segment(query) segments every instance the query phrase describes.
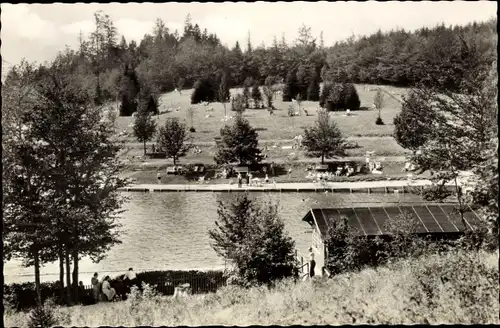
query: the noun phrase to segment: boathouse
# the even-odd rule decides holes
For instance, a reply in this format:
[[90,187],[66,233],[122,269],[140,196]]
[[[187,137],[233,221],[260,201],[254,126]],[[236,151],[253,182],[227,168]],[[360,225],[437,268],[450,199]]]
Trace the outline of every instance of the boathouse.
[[315,273],[320,276],[321,270],[325,265],[325,260],[328,256],[328,253],[325,241],[332,222],[346,218],[349,225],[354,228],[360,236],[387,236],[391,234],[385,228],[384,223],[390,218],[394,218],[404,212],[413,214],[417,218],[418,225],[416,231],[417,234],[429,235],[434,235],[438,237],[446,237],[455,238],[462,234],[465,230],[475,230],[479,220],[478,216],[469,206],[464,214],[464,221],[461,220],[461,216],[455,209],[455,204],[422,204],[418,205],[383,206],[375,207],[323,208],[311,208],[303,218],[302,220],[310,224],[313,229],[312,234],[311,246],[315,255],[316,266]]

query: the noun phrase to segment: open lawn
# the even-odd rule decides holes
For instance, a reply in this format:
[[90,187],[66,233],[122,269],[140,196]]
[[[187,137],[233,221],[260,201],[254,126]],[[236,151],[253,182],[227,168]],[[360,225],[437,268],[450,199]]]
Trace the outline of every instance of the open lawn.
[[[393,132],[393,119],[400,110],[401,106],[399,102],[386,94],[384,107],[381,115],[386,125],[376,125],[375,121],[379,111],[371,109],[376,91],[376,86],[368,85],[356,85],[363,110],[351,112],[352,116],[346,116],[344,112],[330,112],[331,116],[338,124],[342,132],[347,136],[390,136]],[[298,105],[291,102],[285,104],[279,95],[273,104],[277,109],[272,116],[266,109],[249,109],[243,114],[258,131],[260,139],[291,139],[297,135],[302,133],[304,128],[312,125],[316,118],[316,114],[319,107],[318,102],[302,101],[301,108],[307,110],[309,116],[305,116],[303,111],[300,116],[288,117],[288,107],[293,106],[298,112]],[[192,105],[195,109],[193,125],[197,132],[192,134],[195,141],[213,141],[213,138],[219,136],[220,129],[223,125],[224,109],[222,103],[212,103],[207,106],[200,104]],[[167,118],[174,117],[184,120],[190,126],[190,121],[187,116],[187,109],[190,105],[190,100],[192,89],[183,90],[181,94],[174,92],[163,94],[160,99],[160,115],[156,116],[158,124],[162,124]],[[133,141],[132,126],[134,118],[130,117],[118,117],[117,122],[118,131],[126,130],[130,133],[126,141]],[[381,87],[399,99],[406,93],[406,89],[385,86]],[[231,104],[226,103],[227,116],[232,116],[236,114],[230,110]],[[231,89],[233,95],[241,92],[241,89]],[[213,107],[213,112],[208,111],[209,107]]]

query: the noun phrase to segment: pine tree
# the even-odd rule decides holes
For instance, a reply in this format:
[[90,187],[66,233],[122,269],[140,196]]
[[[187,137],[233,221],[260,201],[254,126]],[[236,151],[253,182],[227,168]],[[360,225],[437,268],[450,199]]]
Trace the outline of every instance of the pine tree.
[[297,80],[296,84],[297,88],[297,94],[300,94],[302,100],[306,100],[307,98],[307,90],[309,83],[309,79],[307,75],[307,70],[305,66],[304,65],[300,65],[297,71],[296,76]]
[[309,81],[310,81],[309,85],[307,89],[307,100],[312,101],[319,101],[320,99],[320,79],[318,74],[315,68],[310,69],[310,74]]
[[345,109],[349,109],[355,111],[355,110],[359,110],[360,106],[360,100],[357,91],[355,87],[352,83],[348,83],[344,85],[343,90],[344,107]]
[[290,70],[287,75],[284,86],[282,98],[283,102],[289,102],[296,97],[297,93],[297,82],[296,75],[294,70]]
[[247,77],[244,82],[243,92],[243,96],[245,101],[245,108],[249,109],[249,99],[251,98],[250,87],[252,87],[254,83],[252,78],[251,77]]
[[256,108],[257,107],[258,108],[262,100],[262,95],[260,89],[260,88],[257,82],[254,82],[252,89],[251,95],[254,102]]
[[271,203],[259,205],[249,199],[247,194],[238,197],[236,201],[225,204],[219,201],[218,208],[218,219],[215,223],[215,228],[209,231],[209,235],[212,242],[212,246],[216,253],[234,265],[234,273],[235,282],[245,286],[256,284],[268,284],[284,278],[297,277],[298,273],[297,263],[295,257],[295,242],[286,234],[283,221],[279,218],[277,205]]

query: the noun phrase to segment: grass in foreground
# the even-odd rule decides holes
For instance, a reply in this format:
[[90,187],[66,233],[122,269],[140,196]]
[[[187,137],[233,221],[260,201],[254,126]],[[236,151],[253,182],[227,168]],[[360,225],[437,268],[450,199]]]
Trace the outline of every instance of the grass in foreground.
[[[396,324],[427,323],[431,324],[456,323],[500,323],[499,312],[498,253],[456,250],[442,255],[432,255],[417,259],[404,260],[376,269],[366,269],[359,272],[340,275],[328,280],[320,280],[295,283],[289,281],[281,283],[275,288],[257,287],[246,290],[231,285],[214,294],[195,295],[185,299],[173,299],[169,297],[134,297],[127,302],[101,304],[87,307],[55,308],[55,315],[60,326],[91,326],[108,325],[112,326],[165,325],[232,325],[353,324]],[[26,314],[6,313],[4,318],[6,326],[27,326]]]

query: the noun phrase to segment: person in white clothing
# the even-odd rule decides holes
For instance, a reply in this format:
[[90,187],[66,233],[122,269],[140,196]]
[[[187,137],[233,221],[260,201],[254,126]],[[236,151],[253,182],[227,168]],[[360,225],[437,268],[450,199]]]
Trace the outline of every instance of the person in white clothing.
[[109,276],[106,276],[102,284],[102,292],[105,294],[108,301],[112,301],[114,298],[116,294],[116,293],[115,289],[111,287],[110,280],[109,282],[110,278]]
[[136,275],[134,271],[133,272],[133,268],[128,268],[130,269],[126,272],[125,277],[126,279],[133,280],[136,278]]

